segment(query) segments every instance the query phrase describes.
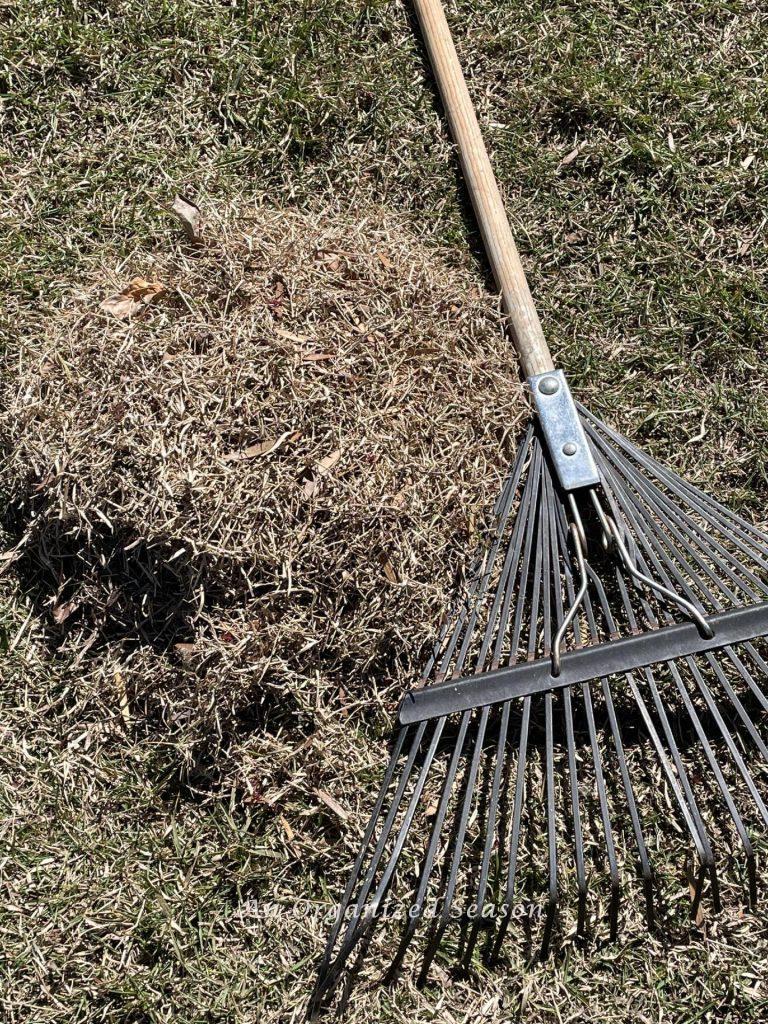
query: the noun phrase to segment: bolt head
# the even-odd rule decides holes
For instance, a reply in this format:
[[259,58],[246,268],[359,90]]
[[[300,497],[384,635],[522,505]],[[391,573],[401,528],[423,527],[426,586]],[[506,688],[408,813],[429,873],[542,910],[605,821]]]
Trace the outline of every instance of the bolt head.
[[556,394],[560,387],[559,382],[556,377],[550,376],[545,377],[539,382],[538,387],[540,393],[549,396]]
[[576,444],[572,442],[567,442],[569,443],[564,444],[562,450],[563,454],[567,456],[571,456],[575,455],[578,449]]

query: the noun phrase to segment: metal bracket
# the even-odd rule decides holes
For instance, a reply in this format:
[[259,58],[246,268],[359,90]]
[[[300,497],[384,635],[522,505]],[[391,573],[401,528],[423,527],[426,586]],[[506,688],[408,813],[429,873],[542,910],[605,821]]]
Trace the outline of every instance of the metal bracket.
[[601,480],[563,370],[556,370],[532,376],[528,378],[547,447],[562,488],[567,491],[598,484]]

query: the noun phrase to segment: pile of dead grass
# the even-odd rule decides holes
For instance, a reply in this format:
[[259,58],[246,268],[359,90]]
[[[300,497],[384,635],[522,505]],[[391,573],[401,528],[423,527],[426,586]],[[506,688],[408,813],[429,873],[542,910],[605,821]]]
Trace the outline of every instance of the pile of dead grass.
[[[302,215],[264,207],[209,223],[201,245],[170,243],[167,252],[137,252],[116,272],[99,267],[7,354],[2,383],[0,436],[5,454],[0,485],[10,499],[7,523],[13,536],[14,568],[58,651],[84,660],[109,647],[136,666],[125,682],[129,702],[155,689],[158,672],[202,681],[211,704],[236,709],[257,692],[297,692],[318,675],[350,703],[413,669],[471,549],[511,448],[522,403],[511,349],[500,333],[497,311],[478,280],[380,214],[357,219]],[[128,319],[119,319],[101,302],[139,275],[164,289]]]

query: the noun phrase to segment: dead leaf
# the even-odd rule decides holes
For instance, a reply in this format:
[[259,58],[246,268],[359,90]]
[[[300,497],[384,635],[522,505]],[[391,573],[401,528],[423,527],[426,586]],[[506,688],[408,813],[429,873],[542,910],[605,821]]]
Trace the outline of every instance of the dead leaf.
[[302,363],[308,363],[326,361],[335,359],[336,357],[334,353],[322,352],[316,353],[306,353],[302,355]]
[[203,219],[198,207],[180,195],[177,195],[171,207],[171,211],[175,214],[182,226],[187,237],[191,242],[198,243],[202,240]]
[[323,479],[333,468],[337,464],[341,457],[342,451],[339,449],[327,456],[320,461],[303,481],[302,496],[306,498],[312,497],[318,490]]
[[178,643],[174,645],[174,649],[183,662],[189,662],[195,650],[195,643]]
[[582,143],[569,152],[560,162],[559,167],[567,166],[576,160],[580,153],[583,147],[583,143]]
[[383,252],[379,252],[376,254],[381,264],[386,268],[391,268],[392,264],[391,260],[387,254]]
[[382,552],[379,557],[385,575],[388,581],[394,584],[399,583],[399,578],[388,553]]
[[321,789],[316,789],[312,792],[321,802],[342,820],[345,821],[348,819],[348,813],[341,805],[341,804],[325,791]]
[[309,336],[297,334],[281,328],[275,328],[275,334],[280,337],[300,344],[303,344],[313,340]]
[[270,292],[267,297],[266,304],[275,319],[281,319],[285,313],[285,308],[288,298],[288,290],[284,281],[279,275],[275,275],[270,284]]
[[741,167],[746,170],[750,167],[753,162],[755,158],[755,154],[750,152],[741,162]]
[[77,609],[80,604],[76,601],[70,601],[62,604],[58,604],[53,607],[52,616],[55,623],[59,625],[64,623]]
[[166,290],[164,285],[157,281],[151,282],[137,276],[120,292],[102,301],[100,308],[120,319],[127,319],[148,305]]
[[300,431],[296,432],[292,431],[287,431],[277,437],[266,439],[237,452],[232,452],[223,456],[223,461],[230,462],[243,461],[252,458],[258,457],[275,451],[287,440],[297,441],[302,435]]

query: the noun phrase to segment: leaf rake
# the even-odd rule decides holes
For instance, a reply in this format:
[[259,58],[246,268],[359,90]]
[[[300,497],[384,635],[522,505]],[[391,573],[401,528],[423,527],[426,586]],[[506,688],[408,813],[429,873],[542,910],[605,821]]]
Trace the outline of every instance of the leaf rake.
[[494,509],[494,529],[469,577],[469,585],[446,620],[419,687],[403,697],[391,757],[320,964],[310,1012],[330,1004],[342,979],[348,990],[381,918],[397,912],[400,938],[385,975],[396,976],[417,934],[423,945],[419,981],[425,982],[435,956],[458,925],[451,953],[468,967],[480,940],[485,960],[495,962],[517,907],[529,905],[536,883],[545,890],[539,931],[542,956],[549,950],[563,895],[576,889],[575,935],[585,935],[591,917],[588,881],[595,876],[604,891],[608,935],[617,933],[622,876],[616,833],[632,844],[649,924],[655,924],[654,878],[635,765],[639,753],[647,784],[667,797],[677,825],[692,841],[697,865],[692,878],[692,912],[696,916],[706,887],[716,910],[720,905],[715,838],[741,846],[750,906],[757,900],[756,856],[749,830],[768,825],[768,811],[757,785],[768,755],[758,724],[768,705],[761,683],[768,673],[761,637],[768,635],[768,536],[656,461],[573,401],[563,372],[555,369],[539,323],[439,0],[413,0],[518,355],[536,410]]

